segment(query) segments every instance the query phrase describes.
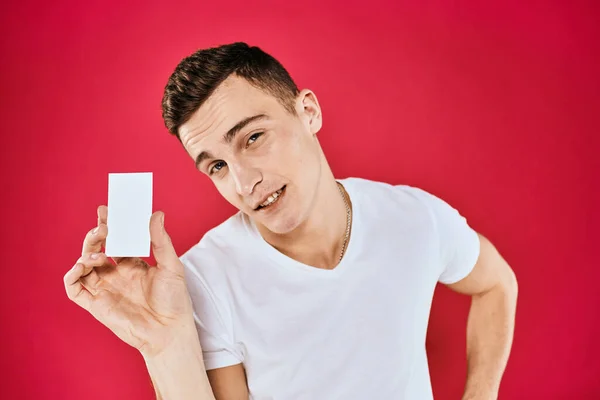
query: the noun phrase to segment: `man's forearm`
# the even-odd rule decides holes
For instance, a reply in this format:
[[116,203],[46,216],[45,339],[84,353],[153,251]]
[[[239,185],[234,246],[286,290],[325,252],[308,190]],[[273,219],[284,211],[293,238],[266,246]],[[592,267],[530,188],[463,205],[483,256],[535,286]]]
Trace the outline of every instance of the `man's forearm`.
[[151,357],[143,356],[157,394],[157,399],[164,400],[215,400],[206,372],[203,361],[201,347],[194,327],[181,333],[171,346],[159,354]]
[[512,344],[518,291],[516,280],[512,275],[503,285],[499,285],[485,294],[473,296],[467,327],[467,352],[468,370],[466,388],[463,400],[496,400],[502,376],[506,367]]

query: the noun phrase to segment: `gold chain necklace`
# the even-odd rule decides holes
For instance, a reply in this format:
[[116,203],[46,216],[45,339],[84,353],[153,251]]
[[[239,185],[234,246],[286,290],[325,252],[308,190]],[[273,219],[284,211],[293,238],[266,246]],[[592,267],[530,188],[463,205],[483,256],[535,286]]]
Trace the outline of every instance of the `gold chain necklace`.
[[342,184],[336,181],[340,193],[343,199],[346,209],[347,218],[346,221],[346,228],[345,235],[340,256],[338,262],[339,263],[342,259],[345,253],[349,237],[351,224],[351,209],[346,198]]

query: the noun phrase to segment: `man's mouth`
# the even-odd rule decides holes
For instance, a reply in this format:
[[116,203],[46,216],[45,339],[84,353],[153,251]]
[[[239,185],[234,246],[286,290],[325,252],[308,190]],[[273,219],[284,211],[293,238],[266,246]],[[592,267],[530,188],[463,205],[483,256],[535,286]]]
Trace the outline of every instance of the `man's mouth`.
[[282,188],[273,193],[261,204],[256,208],[257,211],[268,207],[275,203],[280,197],[283,193],[286,187],[287,186],[283,186]]

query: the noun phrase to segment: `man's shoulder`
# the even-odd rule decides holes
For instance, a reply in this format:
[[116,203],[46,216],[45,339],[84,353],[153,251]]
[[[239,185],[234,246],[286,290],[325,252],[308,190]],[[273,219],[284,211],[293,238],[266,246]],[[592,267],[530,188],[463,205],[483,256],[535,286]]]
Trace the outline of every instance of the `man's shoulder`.
[[356,198],[360,200],[364,199],[370,201],[374,201],[379,202],[388,200],[392,202],[400,201],[405,202],[413,202],[422,203],[431,194],[425,190],[419,187],[407,184],[393,183],[355,177],[350,177],[340,180],[348,189],[352,191]]
[[224,265],[226,260],[230,263],[234,257],[235,254],[240,252],[247,241],[250,234],[247,227],[247,222],[243,213],[237,212],[222,223],[212,228],[205,233],[200,241],[187,250],[184,254],[179,257],[185,267],[193,269],[204,268],[219,268]]

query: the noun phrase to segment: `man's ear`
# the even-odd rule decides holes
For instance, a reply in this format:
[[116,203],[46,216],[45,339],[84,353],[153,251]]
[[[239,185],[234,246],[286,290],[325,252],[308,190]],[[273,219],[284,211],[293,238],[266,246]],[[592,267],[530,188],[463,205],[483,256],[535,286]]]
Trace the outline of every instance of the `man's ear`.
[[322,127],[322,116],[321,109],[315,94],[310,89],[304,89],[297,95],[296,106],[296,112],[304,123],[312,135],[316,135]]

